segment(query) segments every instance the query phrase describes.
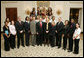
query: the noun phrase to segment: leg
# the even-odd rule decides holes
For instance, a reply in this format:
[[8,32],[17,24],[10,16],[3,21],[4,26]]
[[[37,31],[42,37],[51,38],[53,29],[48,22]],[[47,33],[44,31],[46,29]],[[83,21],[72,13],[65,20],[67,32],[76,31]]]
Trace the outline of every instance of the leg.
[[24,48],[24,34],[21,34],[20,39],[21,37],[21,44]]
[[25,33],[25,42],[26,46],[29,46],[29,34],[27,33]]
[[56,46],[58,46],[58,34],[56,32]]
[[73,49],[73,40],[71,36],[69,39],[69,51],[70,53]]
[[79,39],[75,39],[74,41],[75,45],[74,49],[74,53],[77,54],[79,53]]
[[21,47],[20,46],[20,35],[21,34],[17,33],[17,48]]
[[61,41],[62,37],[61,34],[58,38],[58,48],[62,47],[61,46]]

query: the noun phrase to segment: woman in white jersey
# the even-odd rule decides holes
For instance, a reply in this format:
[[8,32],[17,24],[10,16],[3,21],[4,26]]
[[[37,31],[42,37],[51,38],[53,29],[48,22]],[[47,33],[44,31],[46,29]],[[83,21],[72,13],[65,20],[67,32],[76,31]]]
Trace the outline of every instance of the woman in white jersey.
[[11,21],[11,25],[9,25],[10,37],[10,46],[13,50],[15,47],[15,42],[16,30],[14,23],[14,21]]
[[80,35],[81,31],[79,23],[76,23],[76,27],[75,31],[73,35],[74,45],[74,52],[72,53],[77,54],[79,53],[79,45]]

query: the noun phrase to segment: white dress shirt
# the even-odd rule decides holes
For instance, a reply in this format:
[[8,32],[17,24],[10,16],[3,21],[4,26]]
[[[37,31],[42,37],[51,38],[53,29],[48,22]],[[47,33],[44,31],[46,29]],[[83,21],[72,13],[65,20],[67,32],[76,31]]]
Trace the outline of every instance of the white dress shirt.
[[42,22],[46,22],[46,19],[43,19]]
[[[80,33],[81,33],[81,29],[79,28],[78,29],[75,29],[75,31],[73,36],[73,38],[77,36],[77,38],[76,39],[80,39]],[[78,35],[78,36],[77,36]]]
[[39,22],[39,20],[34,20],[37,22]]
[[14,25],[11,25],[9,26],[10,34],[15,35],[16,35],[16,30]]
[[29,21],[25,21],[28,22],[29,24]]
[[10,22],[9,21],[8,26],[10,26]]
[[[52,23],[52,19],[48,22]],[[56,25],[56,20],[54,20],[54,21]]]

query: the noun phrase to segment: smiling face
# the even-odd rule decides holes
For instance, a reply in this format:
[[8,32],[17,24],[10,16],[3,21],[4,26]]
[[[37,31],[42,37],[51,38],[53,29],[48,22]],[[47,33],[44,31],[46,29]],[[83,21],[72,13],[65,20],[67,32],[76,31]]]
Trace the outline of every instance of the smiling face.
[[74,19],[71,19],[71,23],[74,23]]
[[18,21],[21,21],[21,17],[18,17]]
[[9,18],[7,18],[7,22],[9,22]]
[[8,22],[6,20],[5,25],[8,26]]
[[77,28],[79,28],[79,24],[77,22],[76,27]]
[[60,16],[58,19],[58,22],[62,22],[60,21],[62,20]]
[[55,20],[55,16],[53,16],[52,20],[54,21]]
[[39,20],[41,23],[42,19],[41,16]]
[[14,25],[14,21],[11,21],[12,25]]
[[68,25],[68,20],[66,20],[65,23],[65,25]]

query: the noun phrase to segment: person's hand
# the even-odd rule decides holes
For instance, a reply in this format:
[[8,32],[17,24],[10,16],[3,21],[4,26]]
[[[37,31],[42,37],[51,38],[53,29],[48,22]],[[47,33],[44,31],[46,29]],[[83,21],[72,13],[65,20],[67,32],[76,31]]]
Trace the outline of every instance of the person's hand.
[[7,36],[8,39],[10,36]]
[[27,32],[30,33],[30,30]]
[[20,31],[20,33],[24,32],[22,31],[24,30]]
[[69,37],[69,33],[67,36]]
[[57,34],[57,29],[56,32]]
[[64,33],[62,36],[64,37]]
[[72,39],[75,40],[75,38]]
[[47,34],[49,31],[46,31]]
[[38,31],[37,34],[38,36]]

